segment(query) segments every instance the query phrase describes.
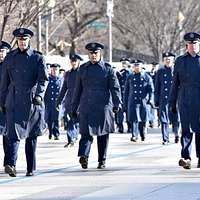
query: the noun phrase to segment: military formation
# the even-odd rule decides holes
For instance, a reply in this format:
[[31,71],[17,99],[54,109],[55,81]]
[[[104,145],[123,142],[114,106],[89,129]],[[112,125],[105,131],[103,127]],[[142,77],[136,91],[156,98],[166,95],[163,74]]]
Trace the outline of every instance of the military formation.
[[79,139],[78,155],[80,164],[83,169],[87,169],[92,144],[95,136],[97,137],[98,161],[97,169],[102,169],[106,167],[107,150],[109,143],[109,134],[115,132],[116,128],[118,133],[129,133],[131,143],[137,143],[139,139],[143,142],[147,139],[148,128],[160,127],[162,145],[169,145],[169,136],[171,129],[174,135],[174,143],[181,143],[182,148],[179,165],[185,169],[191,169],[191,151],[193,132],[195,136],[196,155],[198,159],[197,167],[200,168],[200,81],[199,77],[200,71],[200,34],[193,32],[187,33],[183,38],[186,44],[186,49],[183,55],[177,56],[171,52],[163,52],[161,63],[152,63],[152,70],[147,72],[145,61],[133,58],[121,58],[121,69],[117,70],[103,59],[104,44],[96,42],[87,43],[85,47],[88,53],[88,61],[81,63],[83,59],[78,53],[69,54],[70,70],[63,72],[59,64],[55,63],[50,64],[46,63],[43,54],[31,48],[30,41],[34,34],[29,28],[18,28],[12,32],[16,40],[16,48],[11,50],[11,45],[4,41],[0,41],[0,133],[3,137],[4,171],[11,177],[17,177],[17,164],[18,150],[21,140],[25,138],[26,176],[33,176],[36,169],[36,157],[37,137],[43,135],[47,129],[49,140],[59,140],[61,122],[63,122],[67,141],[64,148],[73,147],[75,142]]

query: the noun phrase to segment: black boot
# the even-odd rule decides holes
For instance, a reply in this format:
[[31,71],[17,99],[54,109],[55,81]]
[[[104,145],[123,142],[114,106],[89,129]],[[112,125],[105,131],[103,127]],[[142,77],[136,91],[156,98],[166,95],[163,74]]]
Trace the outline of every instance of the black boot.
[[179,136],[175,136],[175,143],[178,143],[179,141]]
[[197,168],[200,168],[200,158],[198,158]]
[[88,167],[88,158],[84,156],[81,156],[79,160],[79,164],[80,163],[82,168],[85,169],[89,168]]
[[179,166],[181,166],[185,169],[191,169],[191,160],[182,158],[179,160]]
[[105,167],[105,161],[101,161],[101,163],[100,161],[97,167],[97,169],[104,169]]
[[123,125],[119,125],[118,133],[119,132],[120,133],[124,133],[124,129]]
[[14,177],[16,177],[16,170],[14,166],[6,165],[5,167],[5,171],[4,169],[5,173],[9,174],[9,176]]
[[34,176],[33,172],[26,172],[26,176]]

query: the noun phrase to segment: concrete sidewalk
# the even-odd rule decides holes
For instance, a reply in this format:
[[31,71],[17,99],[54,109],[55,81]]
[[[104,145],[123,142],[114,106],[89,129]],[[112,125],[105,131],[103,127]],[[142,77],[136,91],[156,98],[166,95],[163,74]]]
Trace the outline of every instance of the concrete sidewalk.
[[[24,151],[24,140],[20,145],[19,157],[17,163],[17,171],[18,173],[16,178],[12,178],[3,173],[3,167],[0,168],[0,200],[93,200],[171,200],[200,200],[200,169],[196,169],[196,161],[195,154],[193,151],[192,170],[185,170],[178,166],[178,161],[180,157],[180,144],[173,144],[174,139],[171,135],[171,143],[165,147],[161,143],[161,135],[157,129],[152,129],[145,142],[140,142],[136,143],[130,142],[130,134],[110,134],[110,143],[108,151],[109,155],[106,164],[106,169],[102,170],[96,169],[97,165],[97,157],[96,140],[94,141],[89,160],[89,167],[86,171],[80,168],[77,155],[78,143],[73,148],[62,148],[66,142],[66,136],[62,134],[59,141],[49,140],[47,135],[40,137],[38,142],[37,157],[37,170],[34,177],[25,177],[26,167]],[[0,162],[3,163],[3,154],[1,149],[0,156]],[[0,144],[2,146],[2,141]]]

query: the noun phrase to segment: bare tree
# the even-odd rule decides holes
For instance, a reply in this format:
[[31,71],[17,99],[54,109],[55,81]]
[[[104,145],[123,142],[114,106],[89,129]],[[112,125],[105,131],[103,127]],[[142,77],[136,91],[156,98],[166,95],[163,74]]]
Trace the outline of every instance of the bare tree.
[[[94,0],[57,0],[53,9],[49,7],[50,0],[43,0],[43,4],[38,5],[38,0],[0,0],[0,39],[4,39],[8,41],[13,41],[11,31],[17,27],[30,27],[33,31],[37,30],[37,18],[40,13],[42,21],[42,43],[44,43],[46,34],[46,28],[44,25],[46,20],[54,16],[54,21],[50,20],[48,28],[49,28],[49,45],[50,53],[57,53],[64,55],[70,52],[79,51],[84,51],[84,43],[91,41],[98,41],[108,45],[108,23],[106,15],[106,0],[102,1]],[[158,61],[163,51],[173,51],[178,54],[184,47],[184,43],[182,39],[184,33],[190,31],[200,31],[200,14],[199,16],[200,5],[199,0],[167,0],[169,1],[161,0],[114,0],[113,35],[113,48],[151,55]],[[185,18],[180,21],[179,13]],[[32,45],[36,44],[35,38]],[[98,28],[103,24],[102,28]]]
[[[163,51],[173,51],[179,53],[180,49],[184,47],[184,44],[180,38],[181,33],[188,31],[199,31],[199,14],[200,6],[197,0],[188,0],[190,1],[182,0],[183,1],[175,0],[167,0],[167,4],[165,0],[134,0],[121,3],[123,1],[119,0],[117,2],[119,6],[115,8],[118,10],[116,12],[117,14],[114,21],[114,24],[117,30],[116,31],[118,37],[123,37],[123,35],[128,35],[128,37],[124,37],[123,44],[124,48],[128,48],[133,47],[132,51],[140,51],[154,56],[156,60],[160,60],[160,56]],[[181,12],[184,18],[180,27],[180,20],[177,15]]]
[[55,49],[59,51],[59,53],[64,55],[68,48],[71,53],[75,52],[79,46],[79,45],[76,44],[80,44],[82,39],[87,33],[88,32],[92,30],[88,29],[89,25],[96,21],[97,21],[103,17],[104,17],[105,9],[105,3],[99,2],[101,3],[97,3],[97,1],[89,0],[71,0],[67,1],[63,2],[65,3],[60,4],[60,0],[56,3],[63,6],[58,6],[54,13],[55,13],[56,22],[52,26],[51,28],[53,31],[50,37],[55,39],[53,43],[50,39],[49,42],[50,46]]
[[15,27],[22,27],[22,26],[26,27],[30,27],[35,22],[38,15],[40,13],[45,9],[50,0],[43,0],[43,3],[38,6],[38,0],[2,0],[0,3],[1,6],[0,13],[2,13],[0,36],[1,41],[2,40],[5,34],[5,36],[8,41],[8,37],[10,40],[12,44],[13,40],[14,39],[10,33]]
[[2,40],[2,38],[3,38],[6,26],[7,22],[8,24],[9,17],[13,14],[16,9],[18,5],[18,2],[20,2],[20,0],[19,1],[13,0],[2,0],[1,2],[1,6],[2,10],[1,10],[3,18],[2,16],[2,20],[0,34],[0,40]]

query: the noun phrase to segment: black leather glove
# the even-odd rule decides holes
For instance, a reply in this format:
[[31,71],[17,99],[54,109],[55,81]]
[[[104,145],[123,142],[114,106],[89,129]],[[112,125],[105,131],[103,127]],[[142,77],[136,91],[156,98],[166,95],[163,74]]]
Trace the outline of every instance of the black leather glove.
[[122,110],[124,111],[122,112],[127,112],[127,108],[123,106]]
[[159,103],[157,102],[155,102],[155,107],[159,107]]
[[72,113],[71,114],[73,119],[76,120],[77,120],[78,116],[78,113],[76,111],[72,111]]
[[115,107],[114,105],[113,109],[113,113],[117,114],[119,112],[120,108],[119,107]]
[[171,112],[175,114],[177,114],[177,110],[176,106],[171,106],[170,109]]
[[36,105],[42,105],[42,98],[39,96],[35,96],[33,99],[33,104]]
[[6,108],[4,106],[0,106],[0,112],[4,114],[6,113]]

